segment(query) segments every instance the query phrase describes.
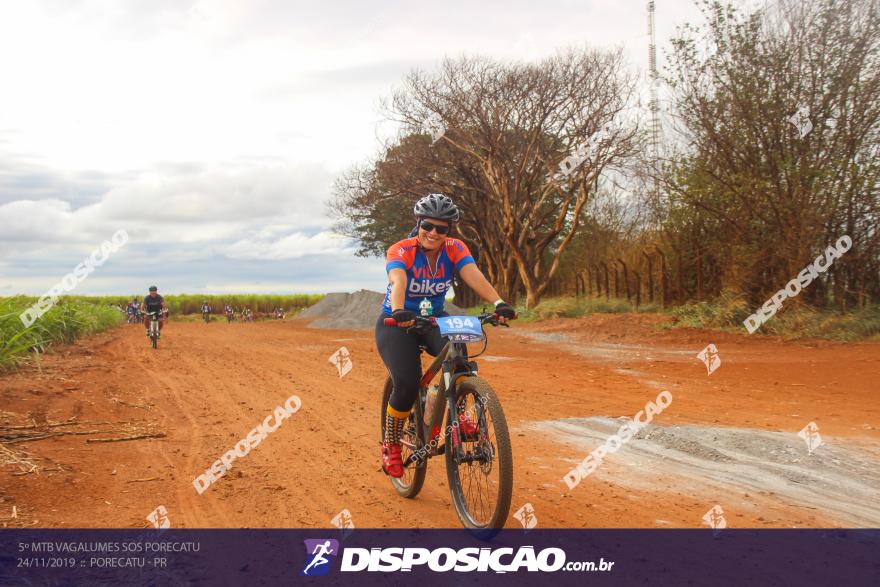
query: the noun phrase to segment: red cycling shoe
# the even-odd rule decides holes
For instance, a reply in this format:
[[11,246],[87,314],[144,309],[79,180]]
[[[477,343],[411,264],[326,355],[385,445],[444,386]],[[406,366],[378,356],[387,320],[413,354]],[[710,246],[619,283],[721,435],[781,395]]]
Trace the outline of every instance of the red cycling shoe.
[[385,473],[392,477],[399,478],[403,477],[403,465],[401,455],[401,444],[392,444],[386,441],[381,444],[381,452],[382,468]]

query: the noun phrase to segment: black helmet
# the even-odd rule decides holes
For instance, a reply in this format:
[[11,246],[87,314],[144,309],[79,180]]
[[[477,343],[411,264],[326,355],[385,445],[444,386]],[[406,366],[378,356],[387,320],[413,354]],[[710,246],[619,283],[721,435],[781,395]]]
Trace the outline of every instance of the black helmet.
[[413,213],[418,218],[433,218],[441,220],[446,220],[450,222],[457,222],[460,217],[459,210],[450,197],[437,193],[433,193],[425,196],[418,200],[414,206]]
[[154,285],[149,287],[149,291],[157,291],[157,287]]

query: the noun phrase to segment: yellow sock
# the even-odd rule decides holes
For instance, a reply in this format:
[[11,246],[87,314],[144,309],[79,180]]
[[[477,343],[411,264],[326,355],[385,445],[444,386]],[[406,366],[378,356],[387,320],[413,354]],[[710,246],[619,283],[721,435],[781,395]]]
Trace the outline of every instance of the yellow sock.
[[399,444],[409,412],[401,412],[393,408],[389,403],[386,408],[385,441],[391,444]]

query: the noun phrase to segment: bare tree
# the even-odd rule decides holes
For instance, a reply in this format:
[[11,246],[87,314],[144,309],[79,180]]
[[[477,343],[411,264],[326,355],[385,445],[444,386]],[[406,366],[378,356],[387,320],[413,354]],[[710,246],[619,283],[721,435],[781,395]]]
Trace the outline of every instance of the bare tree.
[[853,238],[853,250],[801,298],[824,303],[827,283],[832,280],[838,304],[856,291],[880,293],[878,278],[878,163],[875,155],[880,135],[880,14],[877,0],[779,0],[774,8],[743,15],[729,5],[703,0],[706,26],[686,28],[674,42],[668,78],[673,91],[681,138],[687,146],[668,167],[664,185],[668,198],[662,207],[669,241],[685,256],[692,292],[708,284],[711,289],[731,289],[755,301],[765,299],[844,233]]
[[[600,174],[622,168],[639,147],[637,129],[626,118],[633,108],[635,78],[625,71],[621,51],[570,50],[535,65],[508,64],[481,58],[446,60],[434,76],[416,70],[408,75],[403,86],[384,107],[389,117],[403,124],[405,134],[372,167],[350,174],[337,185],[336,211],[344,214],[347,203],[358,199],[371,205],[408,194],[414,198],[430,188],[449,192],[463,208],[461,235],[481,248],[482,265],[503,296],[514,299],[520,287],[525,290],[527,307],[537,304],[558,269],[562,257],[583,222]],[[446,132],[434,144],[422,130],[430,120],[440,120]],[[364,217],[347,226],[355,231],[364,225]],[[365,225],[377,224],[371,217]]]

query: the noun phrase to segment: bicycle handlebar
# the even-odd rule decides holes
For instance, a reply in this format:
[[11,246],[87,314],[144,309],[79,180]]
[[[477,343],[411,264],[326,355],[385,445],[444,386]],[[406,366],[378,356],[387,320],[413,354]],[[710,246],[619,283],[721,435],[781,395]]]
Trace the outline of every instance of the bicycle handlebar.
[[[424,318],[426,317],[416,316],[415,321],[417,324],[420,323],[424,325],[428,325],[432,326],[436,325],[436,317]],[[390,317],[386,317],[384,320],[384,324],[388,326],[397,326],[398,324],[394,318]]]
[[[484,313],[477,316],[481,323],[482,324],[487,322],[493,325],[499,325],[497,321],[500,316],[496,313]],[[436,326],[436,317],[432,316],[428,318],[419,316],[415,317],[416,326],[420,325],[425,326]],[[386,317],[384,320],[384,324],[388,326],[397,326],[398,322],[392,317]],[[515,313],[513,320],[518,318],[518,313]],[[505,323],[501,325],[508,326]]]

